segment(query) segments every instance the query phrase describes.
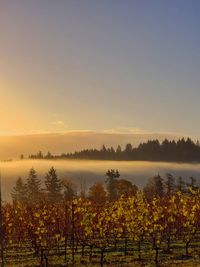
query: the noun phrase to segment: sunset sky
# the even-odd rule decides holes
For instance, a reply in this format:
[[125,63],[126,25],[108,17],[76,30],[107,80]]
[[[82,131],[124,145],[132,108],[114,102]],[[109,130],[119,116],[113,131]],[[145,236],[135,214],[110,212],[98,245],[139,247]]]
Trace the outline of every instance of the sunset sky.
[[41,1],[11,0],[0,0],[0,135],[7,135],[69,131],[76,130],[93,130],[101,132],[120,132],[153,133],[175,133],[200,137],[200,125],[199,121],[200,107],[200,33],[199,29],[200,21],[200,1],[171,0],[165,1],[103,0],[99,1],[87,0],[45,0]]

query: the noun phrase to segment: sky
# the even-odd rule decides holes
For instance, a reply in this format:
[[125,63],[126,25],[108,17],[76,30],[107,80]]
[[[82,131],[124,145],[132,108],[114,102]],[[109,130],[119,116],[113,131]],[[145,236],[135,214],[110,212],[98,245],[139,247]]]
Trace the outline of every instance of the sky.
[[200,125],[198,117],[200,113],[199,101],[200,97],[200,33],[199,29],[200,21],[200,2],[196,0],[170,0],[166,1],[154,0],[123,0],[103,0],[99,1],[87,0],[45,0],[41,1],[11,0],[0,0],[0,135],[7,135],[92,130],[100,132],[110,132],[173,133],[200,137]]

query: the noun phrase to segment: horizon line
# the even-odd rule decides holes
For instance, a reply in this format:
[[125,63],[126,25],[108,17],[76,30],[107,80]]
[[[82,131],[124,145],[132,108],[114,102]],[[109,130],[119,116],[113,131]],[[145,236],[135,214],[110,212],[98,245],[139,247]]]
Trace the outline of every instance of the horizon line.
[[188,137],[195,138],[196,140],[197,137],[190,134],[186,134],[174,132],[164,132],[162,131],[160,132],[140,130],[136,129],[134,132],[134,128],[121,128],[125,130],[115,129],[98,130],[86,129],[75,130],[57,131],[41,131],[21,132],[14,132],[16,133],[10,132],[5,133],[7,132],[1,133],[0,131],[0,137],[11,137],[30,136],[49,135],[61,135],[73,133],[87,133],[96,134],[115,135],[170,135],[178,137]]

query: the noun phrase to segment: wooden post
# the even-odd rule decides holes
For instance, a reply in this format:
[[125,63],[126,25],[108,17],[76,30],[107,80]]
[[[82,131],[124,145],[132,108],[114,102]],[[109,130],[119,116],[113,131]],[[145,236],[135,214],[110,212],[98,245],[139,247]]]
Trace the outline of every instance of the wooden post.
[[100,259],[100,266],[103,267],[104,265],[104,248],[101,248],[100,256],[101,254]]
[[2,195],[1,180],[1,170],[0,173],[0,237],[1,253],[1,267],[4,267],[4,235],[3,222],[2,207]]
[[125,237],[124,243],[125,241],[124,246],[124,255],[127,256],[127,240],[128,242],[127,237]]
[[72,265],[74,265],[75,261],[75,247],[74,232],[74,205],[72,202],[72,223],[71,221],[72,225]]
[[65,241],[64,245],[65,249],[64,254],[64,261],[66,264],[67,260],[67,242],[68,238],[67,237],[67,233],[69,225],[69,220],[68,215],[69,217],[68,211],[68,207],[66,203],[65,204],[65,234],[64,232],[65,237]]

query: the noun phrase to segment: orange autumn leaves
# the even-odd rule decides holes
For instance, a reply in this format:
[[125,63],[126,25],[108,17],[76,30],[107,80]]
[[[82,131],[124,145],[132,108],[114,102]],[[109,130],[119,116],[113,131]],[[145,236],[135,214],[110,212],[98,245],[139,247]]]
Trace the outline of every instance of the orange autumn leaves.
[[6,243],[30,241],[39,248],[48,249],[62,242],[67,238],[74,238],[83,244],[95,246],[99,248],[105,248],[113,244],[115,240],[122,238],[127,238],[134,241],[139,241],[146,240],[153,243],[154,245],[159,246],[170,238],[186,242],[190,242],[195,235],[196,232],[200,230],[200,192],[196,191],[189,194],[184,194],[177,192],[162,198],[154,198],[150,203],[140,191],[135,196],[129,197],[123,197],[113,202],[99,205],[94,203],[89,200],[80,199],[76,199],[72,202],[62,202],[54,204],[50,203],[44,203],[31,206],[19,203],[11,204],[7,204],[3,206],[4,237]]

